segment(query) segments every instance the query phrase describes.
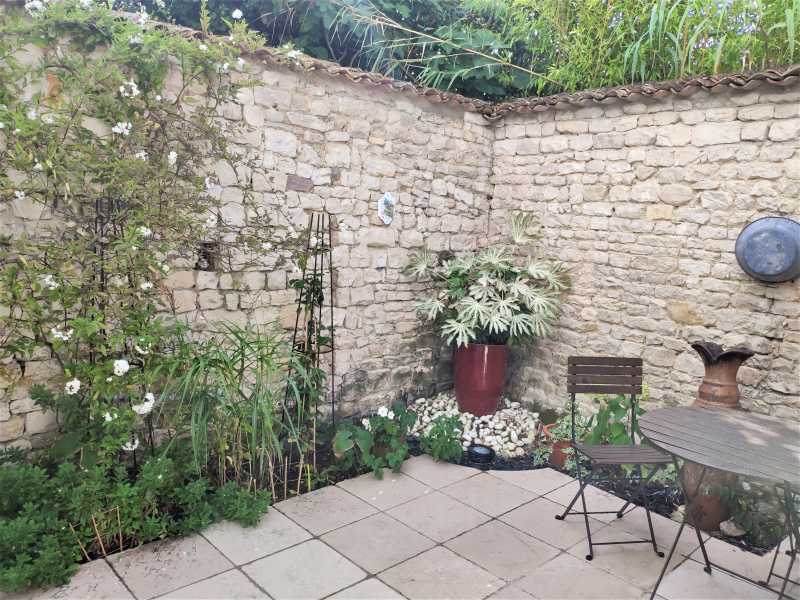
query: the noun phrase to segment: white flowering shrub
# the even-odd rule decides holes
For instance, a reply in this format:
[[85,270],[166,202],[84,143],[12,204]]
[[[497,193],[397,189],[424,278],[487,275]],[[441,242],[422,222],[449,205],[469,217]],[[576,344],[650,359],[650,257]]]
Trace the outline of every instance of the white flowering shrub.
[[346,471],[357,465],[370,469],[379,480],[383,477],[383,468],[390,468],[395,472],[399,471],[409,452],[407,438],[417,420],[417,414],[398,401],[392,408],[380,407],[375,415],[364,417],[358,425],[348,420],[339,426],[333,441],[334,452],[340,463],[339,468]]
[[548,334],[553,324],[560,314],[561,294],[568,286],[567,272],[561,263],[531,256],[519,257],[519,250],[531,241],[526,232],[532,224],[532,216],[515,215],[511,223],[511,238],[514,246],[491,246],[476,254],[467,254],[438,263],[437,257],[427,249],[413,255],[404,272],[419,280],[428,280],[435,283],[433,295],[416,303],[417,312],[424,320],[434,322],[439,326],[442,337],[450,344],[465,345],[470,343],[489,344],[523,343]]
[[243,152],[228,142],[239,134],[237,126],[221,118],[221,105],[250,84],[239,49],[257,42],[243,21],[233,24],[230,38],[199,41],[153,26],[143,8],[132,21],[110,11],[106,3],[66,0],[59,2],[29,2],[23,11],[7,11],[0,26],[0,201],[27,218],[4,226],[0,240],[0,357],[21,360],[52,358],[64,373],[60,384],[32,390],[35,401],[56,411],[63,437],[59,444],[65,455],[91,446],[109,451],[96,454],[111,462],[118,453],[152,444],[151,419],[159,413],[163,374],[187,328],[173,316],[174,302],[166,281],[171,269],[241,270],[252,264],[263,265],[265,247],[282,254],[294,245],[287,236],[275,236],[273,222],[245,184],[239,187],[242,197],[235,210],[224,204],[215,171],[221,164],[234,171],[252,167]]

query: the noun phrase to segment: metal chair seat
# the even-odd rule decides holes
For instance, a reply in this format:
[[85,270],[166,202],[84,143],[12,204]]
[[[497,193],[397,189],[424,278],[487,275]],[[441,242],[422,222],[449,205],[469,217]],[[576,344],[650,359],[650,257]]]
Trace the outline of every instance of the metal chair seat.
[[623,464],[632,465],[659,465],[672,463],[671,456],[657,449],[645,446],[633,445],[588,445],[576,443],[572,446],[596,465],[619,465]]

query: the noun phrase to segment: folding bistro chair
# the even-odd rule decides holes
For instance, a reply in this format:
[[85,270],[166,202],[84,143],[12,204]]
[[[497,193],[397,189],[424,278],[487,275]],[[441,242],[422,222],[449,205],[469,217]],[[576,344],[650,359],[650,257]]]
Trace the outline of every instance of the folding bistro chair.
[[[652,523],[646,489],[646,485],[657,471],[672,462],[671,456],[657,449],[637,444],[635,438],[637,397],[642,391],[643,362],[641,358],[591,357],[569,357],[567,381],[571,402],[571,445],[574,449],[579,483],[579,490],[562,514],[556,515],[555,519],[562,520],[569,515],[583,515],[585,523],[589,548],[586,560],[593,560],[593,546],[635,543],[651,543],[657,555],[663,557],[663,553],[658,550]],[[625,502],[620,511],[588,511],[584,491],[589,482],[604,481],[598,477],[604,470],[629,464],[635,468],[636,476],[606,478],[605,481],[627,480],[638,484],[638,493],[645,510],[651,539],[628,541],[593,542],[589,522],[589,514],[616,514],[618,519],[623,517],[631,501]],[[608,395],[613,394],[629,395],[631,408],[629,436],[631,445],[585,445],[576,440],[576,395],[581,393]],[[581,463],[583,459],[590,464],[589,471],[584,474]],[[572,510],[579,497],[581,501],[582,511]],[[649,476],[643,477],[642,466],[649,467]]]

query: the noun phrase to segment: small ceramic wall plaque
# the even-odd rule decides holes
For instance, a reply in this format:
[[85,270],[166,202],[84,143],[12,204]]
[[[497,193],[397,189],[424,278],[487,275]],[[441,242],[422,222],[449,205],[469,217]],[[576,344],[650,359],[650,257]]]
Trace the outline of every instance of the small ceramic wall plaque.
[[396,200],[392,194],[387,191],[378,201],[377,205],[378,215],[385,225],[389,225],[393,220],[395,210]]

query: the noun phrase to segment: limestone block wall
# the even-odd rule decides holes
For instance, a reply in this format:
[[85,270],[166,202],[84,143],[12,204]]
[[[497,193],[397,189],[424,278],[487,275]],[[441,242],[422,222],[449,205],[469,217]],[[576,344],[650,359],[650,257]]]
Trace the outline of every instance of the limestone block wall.
[[[236,172],[223,164],[215,171],[226,221],[238,218],[243,190],[247,189],[276,216],[278,228],[304,232],[311,211],[328,210],[334,221],[336,380],[340,410],[345,413],[369,409],[409,393],[422,395],[449,379],[448,354],[430,330],[420,326],[411,304],[421,286],[400,275],[411,251],[426,245],[437,250],[461,251],[481,244],[488,226],[491,159],[493,132],[481,116],[455,107],[435,105],[420,97],[362,85],[319,74],[253,61],[248,66],[248,77],[260,79],[261,84],[241,92],[237,101],[221,108],[221,115],[231,123],[247,123],[246,131],[233,141],[246,160]],[[278,268],[269,258],[256,270],[221,272],[173,269],[168,279],[179,315],[199,324],[220,321],[259,324],[277,321],[288,329],[294,325],[296,293],[287,283],[296,276],[291,266]],[[0,364],[0,446],[42,444],[56,425],[53,414],[44,413],[27,397],[30,384],[50,378],[55,366],[42,355],[41,360]],[[39,216],[35,205],[0,205],[0,229],[13,229],[21,222],[33,222]],[[378,218],[377,201],[388,191],[397,201],[393,223],[386,225]]]
[[497,129],[494,147],[492,218],[500,226],[512,209],[532,212],[540,217],[542,250],[569,263],[573,282],[556,335],[535,345],[533,353],[517,351],[508,385],[516,398],[553,407],[564,407],[566,357],[575,354],[643,356],[650,401],[685,405],[693,400],[703,372],[702,364],[688,343],[702,338],[728,345],[744,344],[757,352],[739,372],[744,405],[757,411],[800,420],[800,281],[767,286],[748,277],[738,266],[733,252],[736,236],[747,223],[762,216],[800,217],[800,89],[768,86],[745,90],[724,90],[653,99],[615,100],[507,116]]
[[[800,217],[800,88],[797,84],[711,92],[574,105],[564,103],[540,112],[511,113],[493,122],[457,106],[433,103],[424,97],[254,60],[247,75],[261,82],[219,110],[222,119],[247,126],[233,141],[247,161],[236,171],[220,165],[215,172],[227,219],[240,218],[242,193],[247,189],[277,219],[279,228],[303,231],[311,211],[327,210],[334,218],[336,382],[340,410],[346,414],[365,411],[400,397],[421,395],[450,384],[450,352],[433,332],[419,324],[411,305],[423,287],[400,274],[410,252],[423,247],[455,253],[498,241],[513,211],[533,213],[540,219],[541,235],[536,251],[566,261],[573,281],[562,317],[552,337],[514,352],[507,390],[514,399],[549,407],[563,407],[565,361],[569,354],[612,354],[642,356],[652,403],[691,403],[703,369],[688,343],[699,338],[751,346],[757,353],[740,372],[745,405],[759,411],[800,420],[800,282],[766,285],[751,280],[738,268],[732,250],[740,228],[757,217],[773,215]],[[219,272],[175,268],[168,277],[179,315],[200,325],[216,321],[293,326],[296,294],[287,284],[294,275],[270,256],[261,267]],[[55,365],[45,355],[22,364],[13,360],[0,364],[0,447],[42,444],[55,427],[54,416],[41,411],[27,396],[31,383],[51,379]],[[0,231],[19,230],[42,216],[33,204],[0,205]],[[393,223],[385,226],[377,215],[377,201],[388,191],[398,200]]]

